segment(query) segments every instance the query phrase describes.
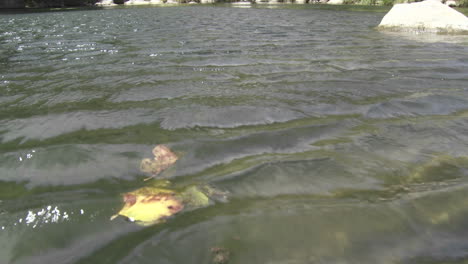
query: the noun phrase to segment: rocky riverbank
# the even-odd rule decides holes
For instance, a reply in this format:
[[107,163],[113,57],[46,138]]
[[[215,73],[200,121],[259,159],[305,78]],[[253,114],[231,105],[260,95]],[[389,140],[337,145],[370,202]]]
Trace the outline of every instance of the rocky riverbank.
[[[418,2],[411,0],[259,0],[243,1],[209,0],[102,0],[96,3],[100,6],[132,5],[153,5],[176,4],[203,4],[226,3],[230,3],[239,5],[260,4],[333,4],[338,5],[342,4],[347,5],[347,4],[358,5],[383,5],[390,6],[396,4],[403,3]],[[456,7],[468,6],[468,0],[440,0],[440,2],[449,6]]]
[[[245,0],[241,1],[233,0],[16,0],[21,2],[21,5],[28,7],[38,7],[42,8],[61,7],[86,6],[99,6],[104,7],[124,5],[134,6],[143,5],[166,5],[189,4],[204,4],[227,3],[231,3],[237,5],[243,5],[247,6],[253,4],[320,4],[343,5],[371,5],[390,6],[401,3],[418,2],[414,0]],[[440,2],[452,7],[468,7],[468,0],[440,0]],[[9,0],[14,2],[15,0]]]

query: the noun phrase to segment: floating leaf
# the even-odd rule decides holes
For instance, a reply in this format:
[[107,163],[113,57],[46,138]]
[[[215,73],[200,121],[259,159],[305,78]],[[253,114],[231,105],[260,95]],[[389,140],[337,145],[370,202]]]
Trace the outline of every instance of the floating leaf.
[[152,152],[155,157],[155,160],[157,160],[165,164],[171,165],[177,161],[178,157],[167,147],[163,145],[157,145],[153,150]]
[[157,145],[153,150],[154,159],[144,158],[140,164],[140,170],[147,173],[152,174],[151,178],[155,176],[175,163],[178,159],[177,155],[176,155],[167,147],[163,145]]
[[185,208],[192,209],[208,206],[212,202],[211,195],[218,193],[227,194],[208,186],[188,186],[181,190],[175,191],[170,189],[166,189],[170,184],[170,181],[156,180],[151,182],[151,186],[138,189],[134,191],[123,194],[124,207],[117,214],[111,217],[111,221],[119,215],[126,217],[130,220],[143,225],[148,225],[157,223],[164,219],[173,215],[179,212]]
[[184,190],[181,194],[181,196],[186,204],[189,204],[190,206],[197,207],[201,207],[209,205],[210,201],[209,197],[203,192],[201,191],[199,187],[193,186],[191,186]]
[[229,192],[227,191],[222,191],[218,189],[212,187],[208,185],[203,185],[205,186],[200,187],[202,192],[211,199],[220,202],[227,202],[228,200],[228,196]]
[[[145,225],[156,223],[181,211],[185,207],[181,199],[176,193],[170,190],[166,189],[150,187],[144,187],[135,191],[126,193],[122,196],[125,202],[124,207],[120,210],[118,214],[126,217],[132,221],[137,221],[142,224]],[[116,218],[114,216],[110,219]]]

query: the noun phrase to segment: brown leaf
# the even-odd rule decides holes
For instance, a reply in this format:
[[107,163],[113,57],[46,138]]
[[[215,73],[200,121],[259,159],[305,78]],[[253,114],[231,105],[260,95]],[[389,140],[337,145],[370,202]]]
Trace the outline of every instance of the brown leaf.
[[178,157],[167,147],[163,145],[156,145],[152,152],[155,157],[154,159],[162,163],[162,164],[171,165],[175,163],[177,161]]
[[175,163],[178,159],[177,155],[174,153],[167,147],[163,145],[157,145],[153,150],[154,159],[147,158],[142,160],[140,164],[140,170],[147,173],[151,174],[151,178],[157,175],[164,170],[168,168]]

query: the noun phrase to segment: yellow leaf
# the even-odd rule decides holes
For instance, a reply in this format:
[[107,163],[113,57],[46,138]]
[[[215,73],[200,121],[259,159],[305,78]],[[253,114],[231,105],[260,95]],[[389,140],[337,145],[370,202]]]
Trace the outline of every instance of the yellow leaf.
[[146,187],[124,194],[124,200],[125,204],[118,214],[126,217],[132,221],[137,221],[144,225],[156,223],[163,219],[173,215],[182,210],[184,206],[180,198],[173,191],[165,189]]

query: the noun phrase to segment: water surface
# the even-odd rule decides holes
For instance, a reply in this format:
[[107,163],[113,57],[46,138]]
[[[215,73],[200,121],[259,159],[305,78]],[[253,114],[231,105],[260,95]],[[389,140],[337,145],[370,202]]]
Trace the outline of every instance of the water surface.
[[[279,6],[275,8],[234,8],[227,6],[203,6],[156,8],[126,8],[0,15],[0,263],[211,263],[211,247],[224,247],[231,251],[231,263],[464,263],[468,258],[468,36],[402,34],[381,32],[374,29],[385,13],[380,8],[357,11],[336,7]],[[165,144],[182,156],[175,166],[161,175],[180,187],[195,184],[209,184],[230,194],[228,201],[179,214],[160,225],[140,227],[123,219],[109,220],[122,206],[121,194],[147,185],[138,164],[156,144]]]

